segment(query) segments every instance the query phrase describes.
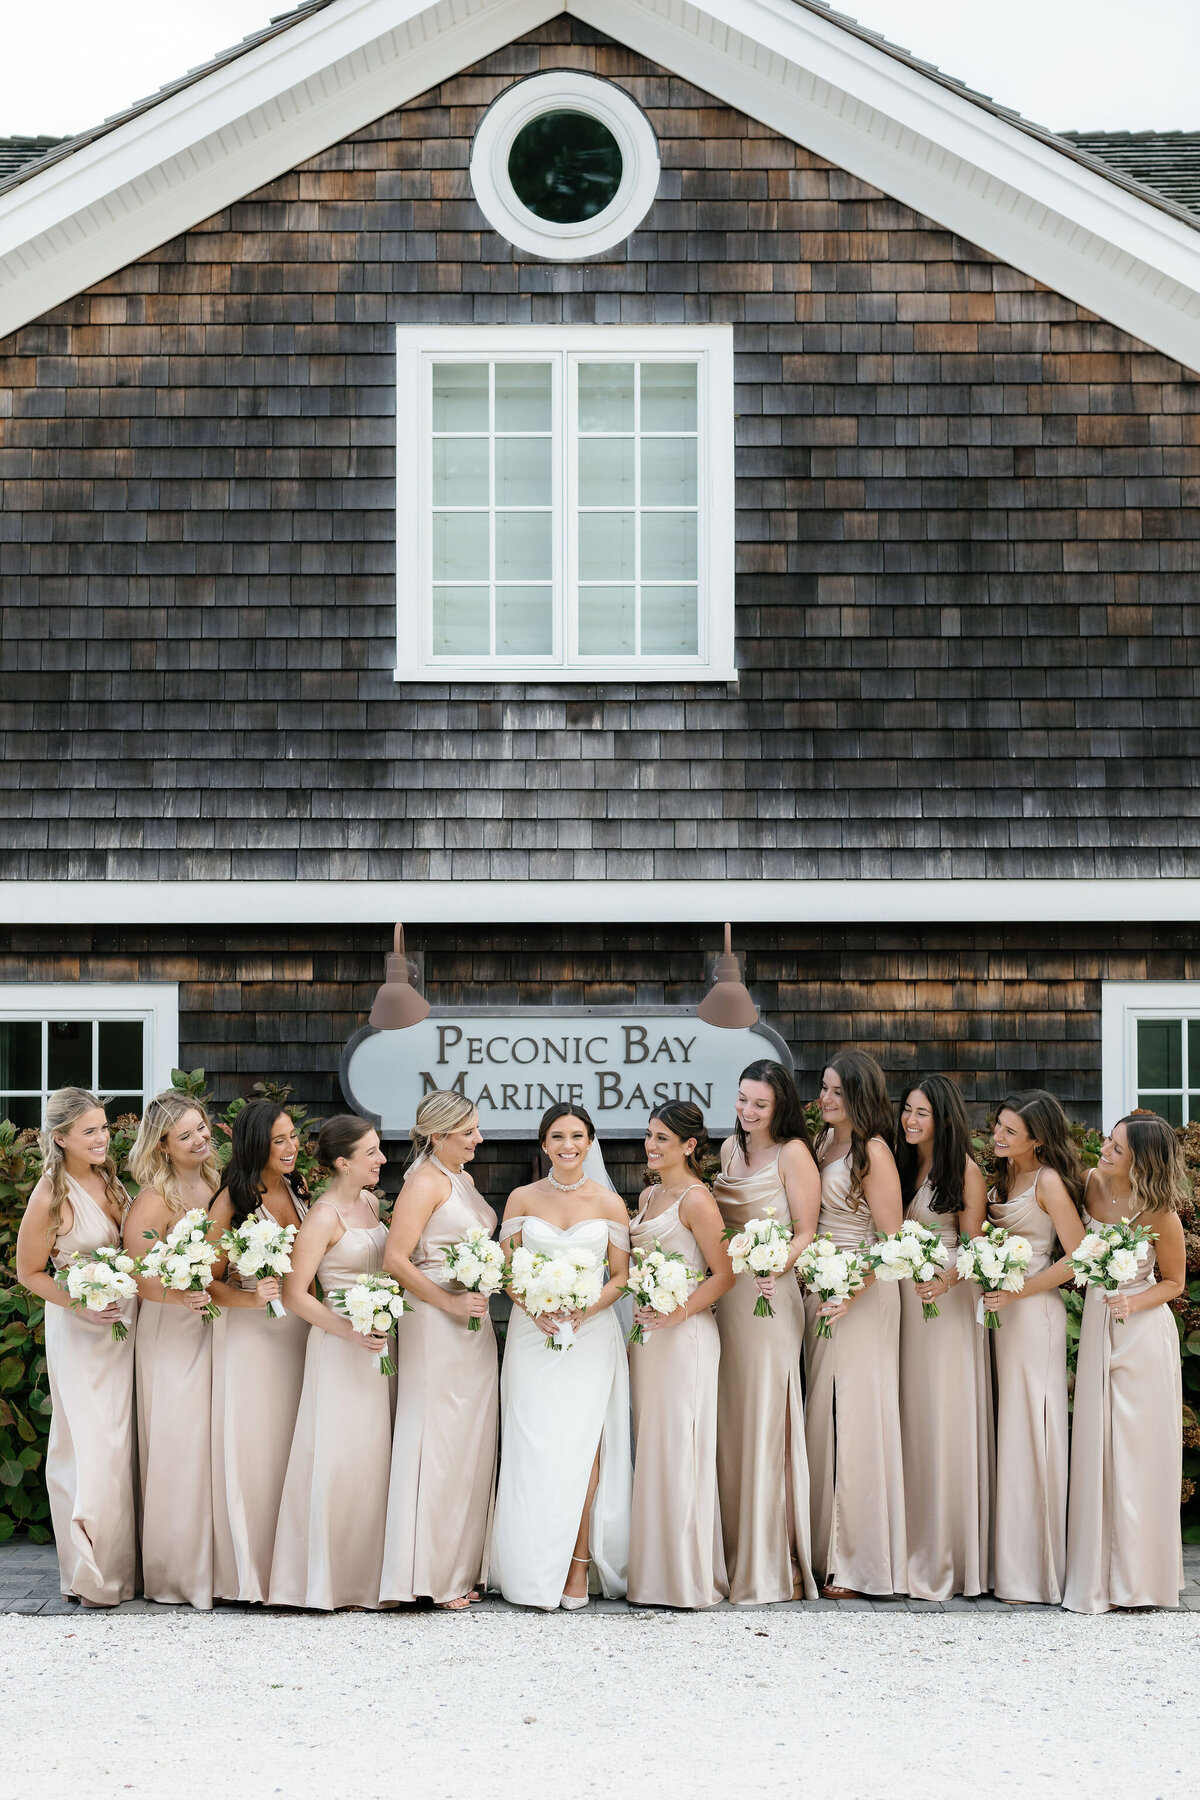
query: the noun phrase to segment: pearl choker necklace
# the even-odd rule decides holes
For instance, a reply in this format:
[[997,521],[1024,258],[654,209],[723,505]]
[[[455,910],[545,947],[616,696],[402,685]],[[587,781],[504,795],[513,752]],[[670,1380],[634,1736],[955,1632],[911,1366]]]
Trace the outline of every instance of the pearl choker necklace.
[[548,1175],[549,1184],[556,1190],[564,1193],[578,1191],[589,1179],[585,1171],[581,1176],[579,1180],[571,1184],[564,1184],[557,1180],[552,1172]]

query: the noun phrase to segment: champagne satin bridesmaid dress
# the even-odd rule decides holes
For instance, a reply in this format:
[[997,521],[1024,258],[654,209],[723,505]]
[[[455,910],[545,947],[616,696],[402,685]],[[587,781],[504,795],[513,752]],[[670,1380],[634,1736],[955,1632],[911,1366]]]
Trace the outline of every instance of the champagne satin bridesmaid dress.
[[[128,1335],[124,1342],[113,1342],[109,1325],[88,1324],[76,1312],[52,1305],[45,1307],[45,1348],[52,1409],[45,1472],[60,1572],[60,1591],[108,1607],[134,1597],[137,1567],[134,1422],[134,1370],[138,1302],[132,1299],[121,1308]],[[70,1230],[58,1234],[51,1255],[56,1271],[66,1267],[72,1255],[120,1245],[120,1230],[81,1184],[66,1174],[71,1216]]]

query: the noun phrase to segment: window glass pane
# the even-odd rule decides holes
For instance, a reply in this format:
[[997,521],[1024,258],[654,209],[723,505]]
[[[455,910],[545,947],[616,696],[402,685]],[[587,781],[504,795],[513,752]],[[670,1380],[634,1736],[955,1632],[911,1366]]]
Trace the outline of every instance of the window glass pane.
[[435,513],[433,517],[433,576],[435,581],[489,579],[489,514]]
[[634,365],[622,363],[580,363],[578,371],[578,423],[580,431],[631,431],[634,424]]
[[1138,1106],[1158,1113],[1169,1125],[1176,1126],[1182,1125],[1182,1095],[1174,1094],[1139,1093]]
[[697,578],[697,514],[666,512],[642,514],[642,541],[641,574],[644,579],[687,581]]
[[634,468],[634,440],[630,438],[580,439],[578,447],[579,505],[584,506],[633,506],[635,495]]
[[551,411],[552,385],[551,367],[549,363],[520,364],[497,363],[495,367],[495,430],[500,431],[526,431],[549,432],[552,426]]
[[551,530],[552,522],[549,512],[497,512],[496,517],[496,575],[498,580],[548,580],[552,572]]
[[531,587],[498,587],[496,591],[496,653],[506,655],[550,655],[553,649],[552,587]]
[[1194,1087],[1200,1087],[1200,1019],[1192,1019],[1187,1022],[1188,1046],[1189,1084]]
[[1148,1088],[1182,1087],[1182,1021],[1141,1019],[1137,1023],[1137,1046],[1138,1086]]
[[41,1089],[41,1059],[42,1025],[40,1021],[0,1021],[0,1089]]
[[551,474],[552,440],[548,438],[497,438],[496,443],[496,504],[502,506],[549,506],[552,501],[552,478]]
[[698,628],[697,587],[643,587],[641,599],[641,653],[647,655],[698,654]]
[[632,654],[634,650],[635,613],[634,588],[630,586],[583,588],[579,591],[578,647],[581,655],[603,655]]
[[697,501],[697,440],[693,438],[648,438],[641,441],[641,501],[644,506],[679,505],[695,505]]
[[641,367],[641,430],[646,431],[693,431],[697,429],[697,366],[693,363],[658,364],[645,362]]
[[433,431],[487,431],[489,427],[488,385],[489,369],[488,363],[434,363],[433,368]]
[[486,438],[438,438],[433,440],[433,499],[435,505],[472,506],[485,506],[489,504],[488,442]]
[[486,586],[474,588],[435,586],[433,593],[433,651],[438,654],[459,655],[486,655],[490,653],[489,590]]
[[89,1020],[80,1022],[50,1022],[48,1029],[48,1083],[51,1090],[70,1085],[90,1089],[93,1078],[92,1042],[93,1034],[93,1023]]
[[100,1021],[99,1029],[98,1083],[104,1091],[130,1090],[141,1091],[143,1075],[143,1027],[141,1021]]
[[635,514],[631,512],[614,512],[601,514],[581,514],[579,518],[578,546],[580,580],[611,580],[632,579],[635,572]]
[[40,1128],[42,1121],[42,1104],[39,1097],[17,1097],[0,1095],[0,1119],[6,1119],[19,1129]]

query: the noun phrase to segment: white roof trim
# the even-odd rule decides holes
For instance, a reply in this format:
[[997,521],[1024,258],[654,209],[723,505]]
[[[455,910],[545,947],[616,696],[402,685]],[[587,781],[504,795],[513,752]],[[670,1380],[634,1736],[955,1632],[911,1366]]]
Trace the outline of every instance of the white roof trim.
[[1200,367],[1200,230],[837,22],[786,0],[469,0],[336,0],[17,184],[0,198],[0,337],[563,10],[568,10],[1190,367]]

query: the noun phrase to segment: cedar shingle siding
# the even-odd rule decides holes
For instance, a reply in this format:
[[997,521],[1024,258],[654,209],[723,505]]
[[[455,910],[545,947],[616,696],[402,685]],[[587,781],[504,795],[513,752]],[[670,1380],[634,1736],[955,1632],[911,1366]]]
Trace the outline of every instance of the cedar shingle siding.
[[[579,23],[562,17],[158,250],[0,344],[0,561],[5,649],[0,845],[8,878],[1079,876],[1200,875],[1195,726],[1200,386],[1176,364]],[[394,324],[417,322],[734,321],[738,356],[739,686],[437,688],[394,684]],[[470,138],[487,103],[514,75],[567,64],[615,78],[643,103],[662,139],[662,196],[629,244],[589,265],[556,266],[517,256],[482,224],[466,174]]]

